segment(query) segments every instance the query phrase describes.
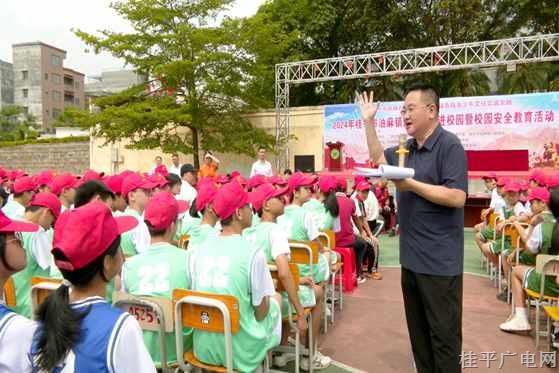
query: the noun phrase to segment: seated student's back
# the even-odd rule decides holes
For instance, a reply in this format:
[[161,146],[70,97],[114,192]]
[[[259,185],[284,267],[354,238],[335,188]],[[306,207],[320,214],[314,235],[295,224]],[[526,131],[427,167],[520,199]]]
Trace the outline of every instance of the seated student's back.
[[[133,295],[140,296],[150,296],[163,297],[171,300],[173,289],[184,289],[188,288],[186,251],[178,248],[170,243],[175,233],[178,214],[186,211],[187,206],[184,201],[177,201],[170,192],[159,192],[152,197],[146,207],[144,218],[151,235],[151,244],[148,250],[129,259],[124,264],[121,277],[123,290]],[[157,332],[144,330],[143,334],[145,343],[153,360],[157,363],[161,363],[159,334]],[[165,339],[167,360],[168,364],[176,362],[175,333],[167,333]],[[186,350],[191,347],[191,329],[185,329],[183,333],[183,342]]]
[[109,281],[121,271],[123,256],[120,246],[120,234],[138,224],[137,220],[130,217],[113,217],[110,209],[101,202],[92,202],[61,215],[55,226],[53,246],[54,259],[65,280],[62,285],[41,304],[37,313],[39,323],[29,355],[34,371],[57,372],[61,371],[78,372],[155,372],[155,368],[143,342],[142,333],[137,321],[127,313],[110,305],[104,298],[106,287]]

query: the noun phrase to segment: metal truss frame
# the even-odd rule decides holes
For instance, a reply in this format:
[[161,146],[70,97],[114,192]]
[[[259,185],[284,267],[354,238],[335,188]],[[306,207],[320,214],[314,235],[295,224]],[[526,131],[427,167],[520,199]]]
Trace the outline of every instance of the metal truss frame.
[[366,79],[374,77],[474,68],[533,63],[559,60],[559,33],[532,36],[423,48],[348,56],[284,63],[275,65],[276,98],[275,96],[276,122],[275,134],[276,138],[276,165],[278,169],[289,166],[289,149],[287,142],[289,135],[289,93],[291,84],[356,79]]

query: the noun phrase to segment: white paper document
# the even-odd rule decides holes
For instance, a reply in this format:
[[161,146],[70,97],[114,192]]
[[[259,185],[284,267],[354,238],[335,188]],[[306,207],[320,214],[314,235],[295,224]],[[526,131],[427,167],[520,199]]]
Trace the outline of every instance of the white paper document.
[[380,165],[379,169],[356,167],[355,170],[355,174],[361,175],[369,177],[375,177],[387,179],[392,180],[399,180],[414,177],[414,169],[410,168],[405,168],[387,165]]

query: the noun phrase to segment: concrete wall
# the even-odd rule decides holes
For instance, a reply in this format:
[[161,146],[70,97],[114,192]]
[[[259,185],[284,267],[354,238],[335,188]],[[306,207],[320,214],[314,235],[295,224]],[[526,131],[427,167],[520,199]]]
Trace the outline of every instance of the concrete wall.
[[[323,166],[322,138],[323,128],[323,107],[302,107],[290,109],[290,133],[297,138],[290,142],[290,168],[294,168],[294,155],[315,155],[315,170],[322,170]],[[103,146],[104,139],[93,139],[91,150],[91,168],[96,170],[110,172],[120,172],[126,169],[148,171],[153,167],[155,157],[160,154],[163,158],[163,162],[167,165],[171,164],[171,155],[161,153],[159,149],[149,150],[136,150],[126,149],[126,142]],[[221,160],[220,172],[227,173],[237,169],[244,175],[248,175],[255,158],[233,154],[223,154],[217,153],[214,155]],[[266,110],[261,112],[250,114],[246,117],[258,128],[262,128],[273,135],[275,130],[275,110]],[[192,162],[192,156],[180,155],[181,163]],[[275,157],[269,152],[268,158],[275,167]],[[113,162],[118,158],[118,163]]]
[[4,105],[14,105],[14,79],[13,64],[0,60],[0,109]]
[[89,167],[90,161],[90,142],[77,142],[75,143],[41,144],[32,144],[13,147],[0,148],[0,165],[9,168],[20,168],[29,173],[35,173],[42,170],[50,168],[59,172],[69,172],[77,174],[81,174]]

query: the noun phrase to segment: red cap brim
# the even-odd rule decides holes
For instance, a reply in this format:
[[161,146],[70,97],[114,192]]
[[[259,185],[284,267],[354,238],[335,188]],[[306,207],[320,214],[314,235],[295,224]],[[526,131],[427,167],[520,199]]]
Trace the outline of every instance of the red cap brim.
[[117,224],[119,234],[125,233],[126,232],[134,228],[139,224],[137,219],[135,217],[131,216],[118,216],[114,218]]
[[280,197],[288,193],[289,189],[288,187],[283,187],[285,188],[280,188],[276,190],[272,196],[273,197]]
[[12,220],[9,224],[1,228],[0,227],[0,232],[35,232],[40,228],[37,224],[19,221],[16,221]]
[[178,200],[177,198],[178,208],[178,213],[181,214],[187,211],[188,210],[189,206],[187,202],[183,200]]

